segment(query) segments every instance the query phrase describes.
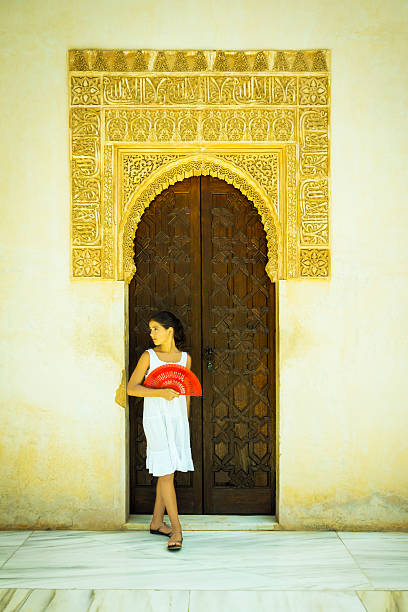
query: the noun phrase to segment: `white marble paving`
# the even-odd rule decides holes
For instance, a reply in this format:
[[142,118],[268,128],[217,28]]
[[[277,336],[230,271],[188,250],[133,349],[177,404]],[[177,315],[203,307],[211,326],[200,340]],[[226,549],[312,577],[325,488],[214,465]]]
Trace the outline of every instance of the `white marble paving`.
[[32,532],[24,530],[24,531],[11,531],[0,531],[0,566],[4,564],[10,557],[24,542],[28,538]]
[[358,591],[357,593],[360,599],[363,603],[367,612],[408,612],[408,591],[366,591],[362,592]]
[[403,590],[408,589],[408,533],[398,532],[337,532],[339,536],[361,569],[373,585],[374,588],[390,590]]
[[238,612],[252,610],[260,612],[327,612],[408,612],[408,591],[263,591],[175,591],[143,590],[107,590],[67,589],[63,590],[45,589],[0,589],[0,611],[5,612],[111,612],[127,612],[135,610],[146,612],[223,612],[231,610]]
[[5,612],[39,612],[45,611],[50,612],[131,612],[135,611],[152,612],[188,612],[189,592],[185,591],[116,590],[80,590],[76,589],[66,590],[38,589],[34,590],[26,589],[0,590],[0,611]]
[[27,588],[64,589],[70,588],[93,589],[228,590],[361,590],[373,588],[335,532],[300,531],[292,532],[277,531],[265,532],[222,532],[218,531],[196,532],[190,531],[184,532],[183,550],[171,553],[166,550],[168,539],[145,532],[117,531],[111,532],[59,531],[35,531],[4,565],[0,570],[0,588]]
[[271,612],[316,612],[320,611],[331,612],[365,612],[365,608],[356,594],[352,591],[262,591],[258,592],[248,591],[232,591],[227,592],[211,591],[191,591],[189,612],[222,612],[231,611],[238,612],[242,611]]
[[[118,590],[37,590],[12,589],[0,591],[0,611],[5,612],[83,612],[128,612],[133,611],[154,612],[227,612],[231,610],[238,612],[252,610],[259,612],[339,612],[364,612],[367,608],[368,612],[405,612],[405,607],[387,607],[389,603],[401,606],[402,600],[399,596],[393,599],[393,594],[380,592],[375,601],[376,607],[366,607],[354,591],[190,591]],[[362,595],[376,596],[376,592],[366,592]],[[375,602],[372,597],[369,602]]]
[[0,589],[0,610],[8,612],[14,612],[21,609],[21,607],[30,595],[32,591],[31,589]]

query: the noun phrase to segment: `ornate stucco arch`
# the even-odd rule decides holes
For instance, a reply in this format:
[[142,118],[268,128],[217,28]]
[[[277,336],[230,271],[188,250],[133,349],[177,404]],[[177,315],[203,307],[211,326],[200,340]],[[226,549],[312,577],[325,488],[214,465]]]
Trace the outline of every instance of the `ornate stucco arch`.
[[[70,135],[71,156],[71,277],[77,279],[129,280],[133,275],[131,242],[141,213],[157,194],[172,183],[195,173],[212,173],[237,186],[257,207],[267,234],[269,258],[267,271],[271,279],[330,279],[329,175],[330,73],[330,52],[324,49],[300,50],[130,50],[76,49],[69,52]],[[122,162],[127,154],[136,160],[127,176]],[[194,154],[191,168],[185,160]],[[279,174],[278,180],[268,180]]]
[[193,176],[210,175],[224,180],[239,189],[255,206],[260,216],[266,234],[268,254],[268,261],[265,270],[273,283],[281,277],[282,261],[282,235],[278,215],[273,203],[261,185],[246,172],[229,161],[207,153],[201,152],[166,164],[145,179],[129,200],[123,214],[118,233],[118,260],[120,277],[129,284],[136,270],[134,262],[134,240],[137,227],[144,212],[157,195],[174,183]]

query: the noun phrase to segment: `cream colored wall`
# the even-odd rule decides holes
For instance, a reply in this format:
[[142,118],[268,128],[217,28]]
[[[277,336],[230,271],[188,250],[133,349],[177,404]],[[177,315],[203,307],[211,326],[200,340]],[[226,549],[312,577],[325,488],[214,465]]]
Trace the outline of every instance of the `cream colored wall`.
[[408,472],[406,367],[408,350],[406,316],[407,286],[405,133],[407,4],[402,1],[329,2],[325,0],[191,1],[141,2],[137,0],[118,1],[40,2],[1,3],[2,43],[1,78],[2,130],[2,169],[1,192],[3,243],[3,319],[4,357],[0,447],[1,527],[33,527],[116,528],[126,519],[125,413],[113,400],[124,365],[124,285],[119,282],[69,281],[69,199],[66,56],[67,48],[331,48],[333,61],[332,146],[332,280],[280,282],[279,519],[284,528],[392,529],[407,525]]

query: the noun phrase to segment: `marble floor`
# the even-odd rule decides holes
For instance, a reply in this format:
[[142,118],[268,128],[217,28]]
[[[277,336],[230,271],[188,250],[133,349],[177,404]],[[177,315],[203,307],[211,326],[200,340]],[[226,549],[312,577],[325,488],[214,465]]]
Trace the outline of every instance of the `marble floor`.
[[171,553],[166,550],[167,539],[144,531],[127,529],[118,531],[0,531],[0,611],[114,612],[129,611],[178,612],[279,611],[378,612],[408,611],[408,532],[386,532],[284,531],[204,531],[184,530],[183,550]]

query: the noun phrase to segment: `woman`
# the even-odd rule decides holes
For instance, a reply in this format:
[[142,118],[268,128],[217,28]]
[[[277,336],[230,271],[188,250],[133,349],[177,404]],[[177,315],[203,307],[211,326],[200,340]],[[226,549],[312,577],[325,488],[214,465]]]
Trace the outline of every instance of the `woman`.
[[[179,319],[172,312],[162,311],[153,315],[149,322],[150,334],[156,348],[146,350],[141,356],[126,388],[129,395],[144,397],[143,426],[147,442],[146,467],[151,474],[158,477],[156,489],[156,497],[150,529],[151,533],[169,536],[168,550],[179,550],[182,546],[182,532],[178,514],[176,494],[174,486],[174,472],[177,470],[185,472],[194,470],[191,453],[188,416],[190,398],[180,394],[176,391],[168,388],[154,389],[143,386],[143,380],[150,372],[166,363],[179,364],[191,369],[191,358],[189,354],[180,350],[185,340],[183,327]],[[171,528],[163,522],[165,509],[171,523]]]

